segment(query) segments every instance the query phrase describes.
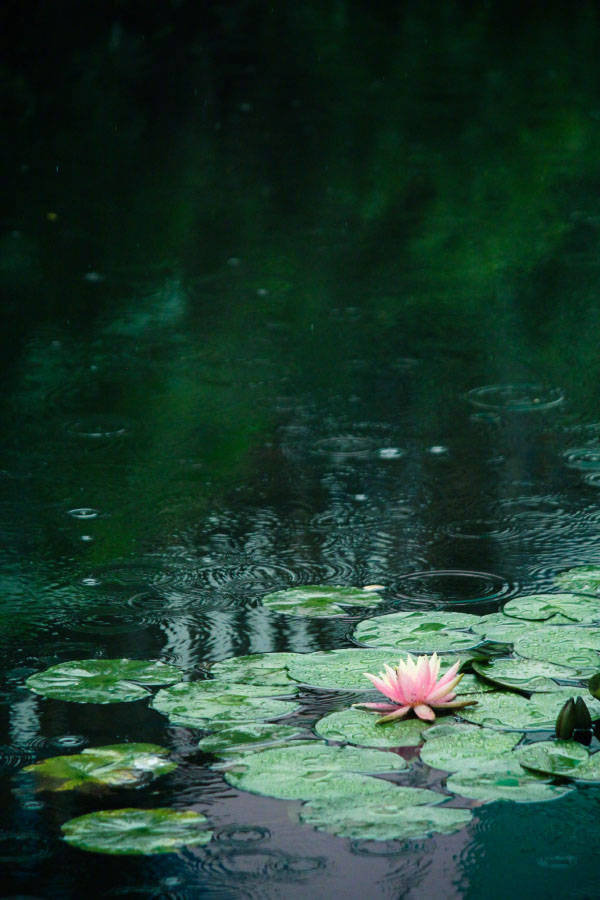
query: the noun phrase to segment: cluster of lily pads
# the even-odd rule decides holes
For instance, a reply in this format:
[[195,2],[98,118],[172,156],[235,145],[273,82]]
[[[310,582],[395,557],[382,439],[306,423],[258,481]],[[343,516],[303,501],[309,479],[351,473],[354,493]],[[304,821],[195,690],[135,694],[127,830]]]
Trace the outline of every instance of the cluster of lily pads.
[[[471,806],[492,801],[541,802],[564,796],[577,782],[600,783],[600,756],[574,740],[556,740],[555,721],[571,697],[583,695],[592,721],[600,718],[600,702],[587,688],[600,668],[600,568],[582,567],[560,575],[559,592],[509,600],[502,612],[486,615],[432,611],[403,611],[360,620],[353,633],[355,647],[308,653],[272,653],[235,657],[213,664],[208,679],[186,682],[177,668],[147,661],[86,660],[64,663],[29,678],[28,687],[44,696],[97,704],[146,698],[171,723],[204,732],[197,745],[230,784],[240,790],[299,802],[298,819],[320,830],[355,839],[387,841],[461,829],[472,818]],[[376,672],[407,654],[441,654],[443,673],[459,657],[464,674],[458,696],[478,701],[430,724],[411,717],[379,724],[372,712],[351,703],[370,699],[374,691],[364,673]],[[194,811],[128,810],[97,811],[64,824],[64,839],[77,846],[100,852],[168,852],[184,844],[210,841],[205,818]],[[92,783],[114,787],[142,783],[172,770],[166,749],[154,745],[126,744],[85,750],[80,754],[54,758],[26,768],[38,776],[41,787],[64,790]],[[295,588],[263,598],[263,605],[286,615],[347,615],[346,607],[376,606],[380,595],[361,588]],[[308,726],[311,699],[325,700],[335,708]],[[431,789],[414,786],[423,781],[423,764],[432,768]],[[147,689],[162,686],[153,697]]]

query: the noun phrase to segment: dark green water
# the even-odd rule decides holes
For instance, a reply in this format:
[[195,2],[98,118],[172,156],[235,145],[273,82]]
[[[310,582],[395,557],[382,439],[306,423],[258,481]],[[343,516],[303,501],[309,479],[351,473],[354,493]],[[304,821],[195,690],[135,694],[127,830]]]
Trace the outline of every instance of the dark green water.
[[[7,4],[0,16],[2,110],[0,256],[2,394],[0,444],[0,796],[3,812],[0,840],[3,897],[105,896],[240,898],[597,896],[600,873],[594,849],[600,794],[591,787],[545,805],[493,804],[477,809],[469,829],[448,837],[364,847],[293,823],[289,803],[235,792],[196,753],[197,733],[173,726],[142,704],[103,708],[44,700],[23,687],[26,676],[62,660],[103,656],[164,659],[197,677],[205,663],[248,652],[326,649],[348,645],[349,623],[317,623],[267,615],[255,608],[264,593],[296,584],[384,584],[391,610],[417,598],[426,604],[496,610],[506,597],[547,589],[558,570],[600,561],[600,15],[586,2],[567,15],[557,3],[524,15],[518,4],[339,3],[106,4],[101,13],[74,5]],[[60,824],[98,806],[91,798],[31,793],[18,768],[67,748],[141,738],[172,747],[181,768],[143,796],[147,803],[205,811],[217,833],[210,847],[141,860],[82,853],[60,841]],[[465,574],[408,580],[409,573],[449,570]],[[143,802],[132,792],[122,806]]]

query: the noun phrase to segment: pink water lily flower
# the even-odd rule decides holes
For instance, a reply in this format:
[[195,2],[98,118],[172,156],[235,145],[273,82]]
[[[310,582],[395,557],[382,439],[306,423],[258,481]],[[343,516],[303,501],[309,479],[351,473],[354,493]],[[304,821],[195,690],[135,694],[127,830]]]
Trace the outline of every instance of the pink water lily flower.
[[388,713],[378,720],[378,724],[402,718],[412,709],[419,718],[426,721],[435,721],[435,709],[455,709],[474,704],[475,700],[455,701],[455,688],[463,676],[456,675],[461,661],[457,661],[438,681],[440,666],[440,659],[435,652],[431,657],[423,655],[414,660],[410,655],[395,667],[385,664],[385,671],[375,675],[364,673],[378,690],[390,699],[391,703],[361,703],[356,706]]

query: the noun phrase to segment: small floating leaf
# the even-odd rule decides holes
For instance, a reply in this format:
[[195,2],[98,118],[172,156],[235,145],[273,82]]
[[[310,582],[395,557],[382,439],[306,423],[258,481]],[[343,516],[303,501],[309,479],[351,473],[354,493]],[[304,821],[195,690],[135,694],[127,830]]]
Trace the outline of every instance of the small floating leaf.
[[348,615],[348,610],[344,607],[374,607],[382,602],[382,598],[374,591],[361,588],[333,586],[300,586],[268,594],[262,598],[262,605],[275,612],[301,616],[318,617]]
[[475,767],[509,755],[522,736],[521,734],[508,734],[484,728],[454,723],[445,727],[441,725],[435,726],[425,736],[426,742],[420,753],[423,762],[434,768],[452,772]]
[[300,811],[300,820],[324,832],[356,840],[401,840],[426,836],[432,833],[449,833],[464,827],[471,819],[471,811],[434,805],[446,800],[444,795],[423,789],[396,786],[388,783],[386,791],[375,797],[366,796],[357,803],[355,798],[340,798],[336,800],[314,800],[304,804]]
[[78,788],[96,787],[100,785],[115,787],[133,787],[176,769],[176,764],[165,759],[169,751],[159,745],[139,743],[126,743],[86,749],[79,754],[65,755],[49,758],[38,763],[25,767],[24,771],[34,774],[39,780],[38,789],[62,791]]
[[326,740],[344,742],[359,746],[389,748],[416,746],[423,742],[422,733],[430,727],[424,722],[415,718],[394,721],[377,725],[378,716],[369,711],[351,707],[325,716],[316,723],[315,730],[318,735]]
[[246,753],[258,751],[287,743],[292,739],[308,735],[296,727],[265,723],[245,723],[229,728],[221,728],[214,734],[208,735],[198,742],[198,749],[225,759],[232,758]]
[[365,619],[357,625],[353,636],[359,642],[376,647],[388,647],[398,652],[414,652],[425,653],[429,652],[458,651],[473,647],[481,641],[481,636],[466,630],[478,622],[479,617],[471,614],[447,612],[425,612],[416,611],[397,613]]
[[101,853],[121,855],[147,855],[174,852],[183,846],[206,844],[211,838],[213,833],[206,829],[207,820],[205,816],[192,810],[180,811],[163,808],[144,810],[127,808],[114,810],[105,810],[88,814],[67,821],[62,827],[64,839],[70,844],[84,850]]
[[180,681],[182,677],[181,669],[156,661],[119,659],[87,659],[64,662],[51,667],[43,672],[32,675],[26,681],[26,685],[35,692],[49,698],[84,703],[98,703],[129,702],[148,697],[148,693],[141,685],[162,685]]
[[519,764],[516,758],[511,758],[504,755],[496,760],[474,767],[462,769],[448,778],[446,784],[447,789],[459,795],[488,802],[500,800],[512,800],[520,803],[549,801],[559,798],[569,791],[569,787],[550,784],[531,773],[526,772]]
[[285,686],[294,684],[287,671],[287,664],[303,654],[276,652],[272,653],[264,653],[233,657],[213,664],[211,668],[211,673],[217,680],[260,685],[276,685]]
[[177,684],[158,692],[151,704],[154,709],[167,716],[173,724],[204,729],[241,723],[258,722],[281,717],[297,710],[298,706],[293,702],[272,699],[272,695],[280,695],[282,689],[278,686],[264,686],[214,681],[200,681]]

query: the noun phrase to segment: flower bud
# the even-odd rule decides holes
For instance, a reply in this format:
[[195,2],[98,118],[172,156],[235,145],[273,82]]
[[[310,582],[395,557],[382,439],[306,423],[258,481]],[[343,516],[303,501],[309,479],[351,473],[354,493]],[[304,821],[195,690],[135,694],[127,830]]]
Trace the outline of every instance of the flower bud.
[[573,698],[569,698],[564,704],[559,713],[556,721],[555,732],[558,739],[563,740],[569,740],[572,736],[576,722],[576,705]]
[[591,715],[587,706],[581,697],[577,697],[575,704],[575,729],[591,729],[592,725]]

